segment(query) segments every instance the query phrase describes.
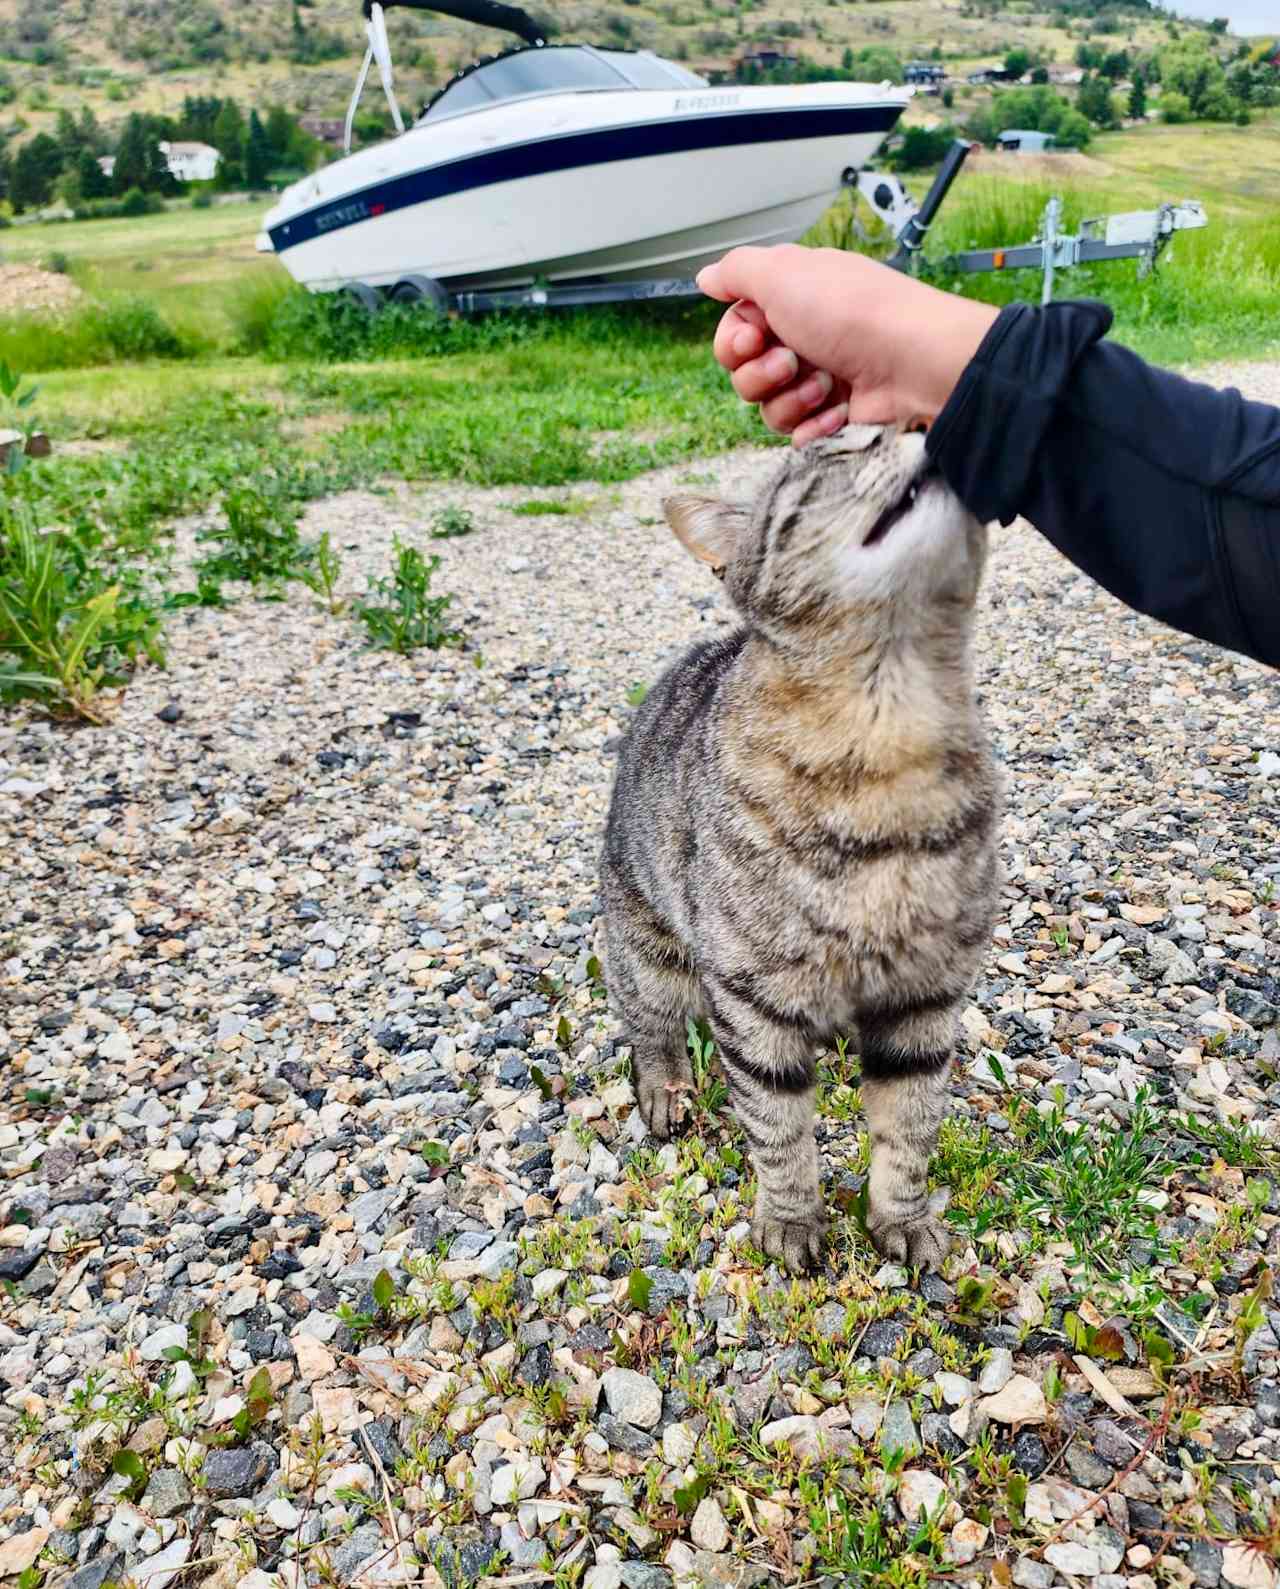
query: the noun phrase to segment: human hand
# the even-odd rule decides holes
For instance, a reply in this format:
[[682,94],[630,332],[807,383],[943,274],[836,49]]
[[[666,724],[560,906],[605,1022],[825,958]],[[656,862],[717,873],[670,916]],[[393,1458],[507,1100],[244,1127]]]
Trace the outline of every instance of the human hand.
[[746,401],[759,404],[765,422],[801,446],[848,423],[890,423],[935,418],[997,315],[993,307],[940,291],[866,257],[837,250],[785,245],[771,248],[738,248],[699,274],[698,286],[709,296],[731,304],[719,323],[714,346],[716,358],[731,374],[735,391]]

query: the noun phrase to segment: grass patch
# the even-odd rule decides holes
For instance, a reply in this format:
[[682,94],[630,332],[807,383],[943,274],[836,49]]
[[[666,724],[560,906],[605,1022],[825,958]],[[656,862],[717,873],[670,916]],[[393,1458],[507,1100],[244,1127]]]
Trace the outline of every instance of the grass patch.
[[1009,1131],[999,1134],[953,1118],[944,1123],[933,1171],[953,1188],[952,1220],[967,1238],[980,1243],[999,1232],[1018,1232],[1020,1249],[1041,1248],[1054,1240],[1070,1243],[1074,1263],[1099,1276],[1121,1276],[1132,1267],[1127,1250],[1131,1243],[1158,1244],[1157,1195],[1174,1166],[1157,1135],[1158,1117],[1145,1093],[1139,1093],[1125,1127],[1095,1128],[1068,1119],[1057,1103],[1044,1114],[1019,1099],[1008,1109]]

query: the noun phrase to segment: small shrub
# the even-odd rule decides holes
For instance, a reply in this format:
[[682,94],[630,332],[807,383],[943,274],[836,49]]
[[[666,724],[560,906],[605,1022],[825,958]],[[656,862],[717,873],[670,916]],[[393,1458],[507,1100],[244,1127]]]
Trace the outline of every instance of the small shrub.
[[1159,102],[1159,107],[1163,121],[1172,124],[1180,124],[1191,120],[1191,106],[1189,98],[1184,94],[1175,90],[1169,90],[1162,93]]
[[[143,654],[158,663],[163,661],[158,614],[142,592],[137,569],[122,571],[99,530],[88,520],[80,519],[67,530],[40,531],[34,505],[38,498],[21,448],[8,448],[0,481],[0,700],[32,699],[54,712],[101,722],[100,692],[103,686],[121,684]],[[20,389],[21,377],[0,362],[0,411],[10,410],[16,419],[26,410],[35,391]]]
[[125,217],[136,217],[146,215],[149,211],[147,196],[143,191],[135,187],[128,190],[121,199],[119,214]]
[[473,513],[467,508],[449,504],[436,512],[433,518],[431,536],[438,539],[459,537],[472,533],[476,527]]
[[208,190],[202,189],[194,194],[191,201],[191,208],[198,210],[209,209],[212,205],[212,195]]
[[70,273],[71,267],[71,261],[65,253],[58,251],[53,251],[43,263],[43,268],[49,272],[66,275]]
[[395,556],[391,579],[371,580],[364,600],[356,605],[356,614],[364,625],[372,648],[387,649],[402,654],[424,647],[434,649],[456,642],[459,636],[444,626],[441,618],[453,599],[448,595],[431,595],[430,590],[432,578],[441,560],[437,557],[425,558],[417,548],[397,541],[394,548]]
[[223,501],[225,525],[202,533],[198,540],[216,543],[220,549],[200,561],[197,567],[206,580],[228,579],[244,581],[256,586],[276,584],[300,575],[306,560],[306,552],[297,532],[297,506],[278,489],[249,484],[234,487],[225,493]]

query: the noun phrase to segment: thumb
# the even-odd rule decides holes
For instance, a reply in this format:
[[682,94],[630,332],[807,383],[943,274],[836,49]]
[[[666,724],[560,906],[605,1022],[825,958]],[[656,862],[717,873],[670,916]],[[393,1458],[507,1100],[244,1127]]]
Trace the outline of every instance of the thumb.
[[756,247],[741,247],[731,251],[715,264],[705,267],[696,278],[699,289],[707,296],[722,302],[758,299],[757,288],[762,284],[767,250]]

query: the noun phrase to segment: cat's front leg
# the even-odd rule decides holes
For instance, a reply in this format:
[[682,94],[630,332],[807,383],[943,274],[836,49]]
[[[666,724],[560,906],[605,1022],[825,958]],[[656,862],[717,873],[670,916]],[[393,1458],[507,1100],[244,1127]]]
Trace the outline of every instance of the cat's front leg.
[[958,1006],[924,999],[913,1005],[866,1009],[858,1016],[862,1035],[862,1099],[868,1122],[871,1147],[867,1228],[877,1250],[888,1259],[926,1269],[939,1269],[952,1244],[953,1232],[942,1216],[947,1202],[946,1188],[929,1195],[926,1172],[947,1107],[947,1084]]
[[757,1183],[757,1197],[752,1223],[752,1241],[768,1256],[778,1260],[793,1274],[819,1266],[828,1221],[821,1193],[814,1129],[815,1068],[812,1038],[804,1027],[769,1018],[760,1008],[744,1009],[744,1001],[721,986],[713,989],[711,1024],[730,1092],[734,1113],[747,1139]]

